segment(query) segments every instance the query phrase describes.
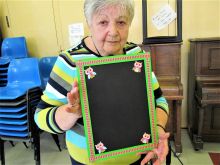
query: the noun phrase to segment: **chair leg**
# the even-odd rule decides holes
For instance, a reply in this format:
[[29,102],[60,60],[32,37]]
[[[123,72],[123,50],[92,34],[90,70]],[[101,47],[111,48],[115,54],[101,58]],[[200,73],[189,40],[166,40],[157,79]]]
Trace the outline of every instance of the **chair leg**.
[[171,145],[169,141],[168,144],[169,149],[168,153],[166,157],[166,165],[171,165]]
[[57,134],[51,134],[60,152],[61,150],[61,148],[59,143],[59,139]]
[[24,144],[27,149],[28,147],[27,145],[26,142],[23,142],[23,144]]
[[4,139],[3,141],[0,137],[0,149],[1,161],[1,165],[5,165],[5,159],[4,146]]
[[13,142],[14,141],[9,141],[12,146],[14,147],[15,146]]
[[34,138],[34,157],[36,164],[36,165],[40,165],[40,134],[39,130],[36,130]]

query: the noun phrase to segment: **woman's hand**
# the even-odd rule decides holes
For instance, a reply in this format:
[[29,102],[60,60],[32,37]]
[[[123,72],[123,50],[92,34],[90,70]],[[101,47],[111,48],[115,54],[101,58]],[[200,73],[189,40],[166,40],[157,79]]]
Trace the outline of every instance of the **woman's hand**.
[[[168,153],[169,148],[168,147],[168,143],[169,133],[167,133],[160,127],[158,127],[159,135],[159,142],[157,148],[154,149],[154,150],[147,152],[145,152],[146,156],[145,157],[141,162],[141,165],[145,165],[147,163],[151,160],[153,160],[153,165],[161,165],[164,161],[165,160]],[[139,154],[143,154],[145,153],[141,153]]]
[[67,93],[67,97],[68,103],[66,109],[67,112],[76,114],[78,116],[80,117],[78,118],[82,117],[82,113],[81,109],[80,98],[79,94],[78,85],[77,81],[74,81],[72,86],[72,90],[71,91]]
[[82,117],[82,114],[80,101],[79,94],[78,84],[75,80],[73,83],[73,85],[71,91],[67,93],[67,99],[68,103],[59,107],[56,112],[55,117],[55,119],[59,127],[63,130],[67,130],[74,126],[78,119]]

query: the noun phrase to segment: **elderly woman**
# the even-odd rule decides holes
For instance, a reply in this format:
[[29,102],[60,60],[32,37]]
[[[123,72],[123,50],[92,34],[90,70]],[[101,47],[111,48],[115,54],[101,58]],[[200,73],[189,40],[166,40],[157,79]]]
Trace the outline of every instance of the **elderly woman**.
[[[143,52],[138,46],[127,41],[129,30],[134,14],[134,4],[133,0],[85,0],[84,7],[84,12],[91,34],[90,36],[84,38],[78,46],[69,49],[60,54],[54,66],[44,93],[35,113],[35,121],[40,128],[51,133],[66,133],[66,143],[70,156],[72,164],[114,164],[119,165],[124,164],[144,164],[154,158],[154,164],[161,164],[164,160],[168,151],[168,146],[167,141],[169,134],[164,131],[168,116],[168,104],[163,96],[157,80],[153,73],[153,80],[154,94],[156,102],[156,111],[158,119],[158,128],[160,141],[157,148],[152,151],[126,156],[100,161],[93,163],[88,160],[86,141],[84,131],[79,95],[79,91],[77,82],[75,65],[74,61],[84,58],[89,58],[93,57],[100,58],[104,56],[123,54],[126,55]],[[146,155],[141,162],[140,154],[146,154]]]

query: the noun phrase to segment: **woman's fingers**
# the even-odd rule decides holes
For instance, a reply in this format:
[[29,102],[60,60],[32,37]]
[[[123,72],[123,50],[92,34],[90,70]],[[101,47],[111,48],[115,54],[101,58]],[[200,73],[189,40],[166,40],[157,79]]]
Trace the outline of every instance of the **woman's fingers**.
[[79,105],[77,105],[73,107],[68,106],[66,109],[67,112],[77,114],[80,118],[82,115],[81,110],[81,106]]
[[72,94],[73,98],[78,99],[79,99],[79,94],[78,85],[77,81],[74,81],[72,87],[71,91],[69,92]]
[[66,110],[69,112],[78,114],[81,117],[82,116],[81,107],[79,95],[78,85],[77,81],[74,81],[72,87],[71,91],[67,93],[68,106]]
[[135,155],[139,155],[137,156],[144,154],[146,154],[150,151],[147,151],[143,152],[139,152]]
[[141,165],[145,165],[147,163],[152,159],[155,157],[155,153],[152,151],[148,152],[147,154],[141,162]]
[[157,156],[159,161],[162,162],[164,161],[168,152],[168,149],[164,143],[160,143],[162,144],[159,144],[157,149],[154,149],[154,152]]
[[168,141],[169,133],[163,133],[165,134],[161,134],[159,137],[159,141],[158,146],[155,150],[154,148],[154,152],[158,155],[158,159],[159,163],[164,161],[166,158],[167,153],[168,155]]
[[68,104],[69,103],[71,105],[75,105],[75,104],[80,102],[79,94],[78,85],[77,81],[74,81],[72,87],[71,91],[67,93]]
[[159,135],[159,140],[161,140],[168,139],[170,135],[170,133],[166,132],[166,133]]
[[160,135],[159,136],[159,142],[157,148],[156,148],[152,151],[141,152],[137,154],[139,155],[142,154],[146,154],[145,158],[142,160],[141,165],[143,165],[147,163],[151,160],[153,160],[153,165],[159,165],[163,163],[165,159],[167,154],[168,154],[168,139],[170,134],[168,133],[164,133]]

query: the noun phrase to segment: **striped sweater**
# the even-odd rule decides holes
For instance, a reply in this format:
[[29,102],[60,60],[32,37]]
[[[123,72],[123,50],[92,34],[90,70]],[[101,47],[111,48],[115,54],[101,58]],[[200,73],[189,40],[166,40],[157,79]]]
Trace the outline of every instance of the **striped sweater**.
[[[55,63],[51,73],[46,88],[43,93],[41,100],[37,107],[34,118],[36,123],[40,129],[44,130],[51,133],[64,133],[64,131],[60,129],[55,120],[56,109],[60,106],[67,103],[67,97],[66,99],[67,92],[71,90],[74,79],[77,79],[76,70],[74,61],[87,58],[95,57],[99,58],[99,55],[93,52],[85,45],[84,40],[77,46],[73,48],[67,50],[60,54],[57,59]],[[70,156],[75,160],[84,164],[113,164],[122,165],[129,164],[136,161],[140,157],[136,155],[122,156],[117,158],[100,161],[101,162],[92,163],[88,161],[87,148],[86,141],[82,119],[79,119],[77,123],[70,130],[66,131],[66,143]],[[152,81],[154,90],[154,94],[156,102],[156,106],[161,108],[168,113],[168,104],[163,96],[157,80],[153,72],[152,73]],[[127,55],[132,54],[136,54],[142,52],[141,48],[136,45],[132,43],[127,43],[124,48],[124,53]]]

